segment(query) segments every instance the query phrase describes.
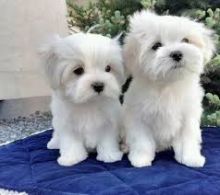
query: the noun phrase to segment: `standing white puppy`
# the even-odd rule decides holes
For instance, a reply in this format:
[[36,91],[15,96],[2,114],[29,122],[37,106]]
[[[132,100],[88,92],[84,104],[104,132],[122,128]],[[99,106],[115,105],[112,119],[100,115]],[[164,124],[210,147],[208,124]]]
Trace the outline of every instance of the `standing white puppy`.
[[124,71],[122,61],[121,49],[117,40],[111,39],[100,35],[87,33],[79,33],[63,38],[57,37],[42,49],[42,53],[47,77],[52,88],[52,99],[51,108],[53,116],[53,123],[54,131],[53,136],[48,145],[48,149],[60,149],[60,157],[57,159],[59,164],[65,166],[73,165],[82,161],[87,158],[88,151],[97,149],[97,159],[106,162],[113,162],[121,159],[122,153],[119,149],[119,125],[121,106],[119,102],[120,88],[124,79]]
[[205,158],[201,154],[201,139],[200,120],[202,112],[202,106],[203,90],[200,84],[200,76],[203,71],[205,63],[209,61],[212,56],[214,50],[214,46],[211,37],[212,32],[201,24],[184,17],[168,16],[159,16],[148,11],[142,11],[134,14],[130,21],[130,31],[126,37],[124,49],[124,55],[125,63],[128,69],[133,76],[133,81],[128,91],[125,95],[124,110],[124,121],[126,133],[126,141],[129,147],[129,159],[132,165],[137,167],[150,166],[155,157],[155,153],[169,148],[173,147],[175,154],[175,159],[180,163],[193,167],[202,167],[205,162]]

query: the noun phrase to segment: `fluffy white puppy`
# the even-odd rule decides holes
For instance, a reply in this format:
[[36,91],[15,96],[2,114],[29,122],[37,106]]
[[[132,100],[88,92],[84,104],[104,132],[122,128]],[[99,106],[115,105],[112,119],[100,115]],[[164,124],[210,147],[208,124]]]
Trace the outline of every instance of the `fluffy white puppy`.
[[78,33],[64,38],[56,37],[47,45],[41,51],[43,58],[47,77],[52,88],[52,99],[51,108],[53,116],[53,122],[54,131],[53,136],[48,145],[48,149],[60,149],[60,157],[57,159],[59,164],[65,166],[73,165],[82,161],[87,158],[88,151],[97,149],[97,159],[106,162],[113,162],[122,159],[122,153],[119,149],[119,129],[118,129],[120,117],[121,106],[119,102],[120,87],[124,79],[124,71],[122,61],[122,57],[120,45],[116,39],[112,39],[100,35],[87,33]]
[[214,50],[214,46],[211,37],[212,32],[201,24],[184,17],[168,16],[159,16],[148,11],[142,11],[134,14],[130,21],[130,30],[125,40],[124,53],[125,64],[133,76],[133,81],[125,97],[124,108],[124,121],[126,132],[126,141],[129,147],[129,159],[132,165],[137,167],[150,166],[155,157],[156,152],[173,147],[175,154],[175,159],[180,163],[193,167],[202,167],[205,162],[205,158],[201,154],[201,140],[200,119],[202,112],[202,107],[201,103],[203,96],[203,90],[200,84],[200,76],[204,68],[204,64],[210,60]]

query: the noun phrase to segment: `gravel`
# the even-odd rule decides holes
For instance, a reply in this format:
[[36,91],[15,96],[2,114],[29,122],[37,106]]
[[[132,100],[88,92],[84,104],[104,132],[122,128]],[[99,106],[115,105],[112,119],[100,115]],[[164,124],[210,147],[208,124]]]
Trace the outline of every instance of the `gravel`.
[[2,144],[6,142],[10,142],[16,140],[21,139],[37,132],[51,128],[51,122],[52,116],[50,112],[43,112],[37,111],[34,113],[27,117],[22,117],[20,116],[16,118],[8,119],[1,119],[0,122],[0,144]]

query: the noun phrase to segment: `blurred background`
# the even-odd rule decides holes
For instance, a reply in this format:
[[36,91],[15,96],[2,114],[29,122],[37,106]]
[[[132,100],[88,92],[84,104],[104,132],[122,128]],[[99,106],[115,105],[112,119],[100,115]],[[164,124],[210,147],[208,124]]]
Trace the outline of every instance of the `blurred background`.
[[[50,94],[50,90],[43,76],[37,50],[44,41],[52,35],[57,33],[63,36],[81,31],[86,31],[92,26],[96,24],[100,24],[93,32],[99,33],[112,37],[122,32],[126,33],[129,16],[138,10],[145,9],[151,9],[160,14],[167,14],[182,15],[190,17],[202,22],[215,31],[213,37],[216,42],[217,50],[211,62],[207,64],[205,72],[201,77],[201,81],[206,93],[203,103],[204,107],[204,111],[201,126],[220,126],[220,22],[220,0],[149,0],[63,0],[1,0],[0,3],[0,105],[0,144],[5,142],[10,141],[24,137],[39,131],[51,128],[51,114],[49,110]],[[126,85],[122,89],[126,91]],[[121,41],[123,45],[123,36]]]

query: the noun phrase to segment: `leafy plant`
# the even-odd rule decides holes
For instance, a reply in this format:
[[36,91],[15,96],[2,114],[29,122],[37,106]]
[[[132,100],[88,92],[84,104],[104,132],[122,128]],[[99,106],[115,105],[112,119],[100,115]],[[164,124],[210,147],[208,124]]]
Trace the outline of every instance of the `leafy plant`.
[[83,7],[76,5],[72,0],[67,1],[68,7],[69,19],[68,21],[70,26],[78,26],[81,30],[86,31],[92,26],[97,25],[98,23],[99,27],[95,28],[93,32],[94,32],[109,36],[115,36],[121,32],[126,30],[128,23],[128,16],[134,12],[143,8],[139,1],[135,0],[101,0],[97,2],[89,3]]
[[205,107],[206,108],[204,113],[207,113],[203,115],[202,122],[204,125],[208,124],[216,126],[220,126],[220,100],[218,96],[214,94],[210,93],[207,93],[205,97],[207,99],[208,103]]

